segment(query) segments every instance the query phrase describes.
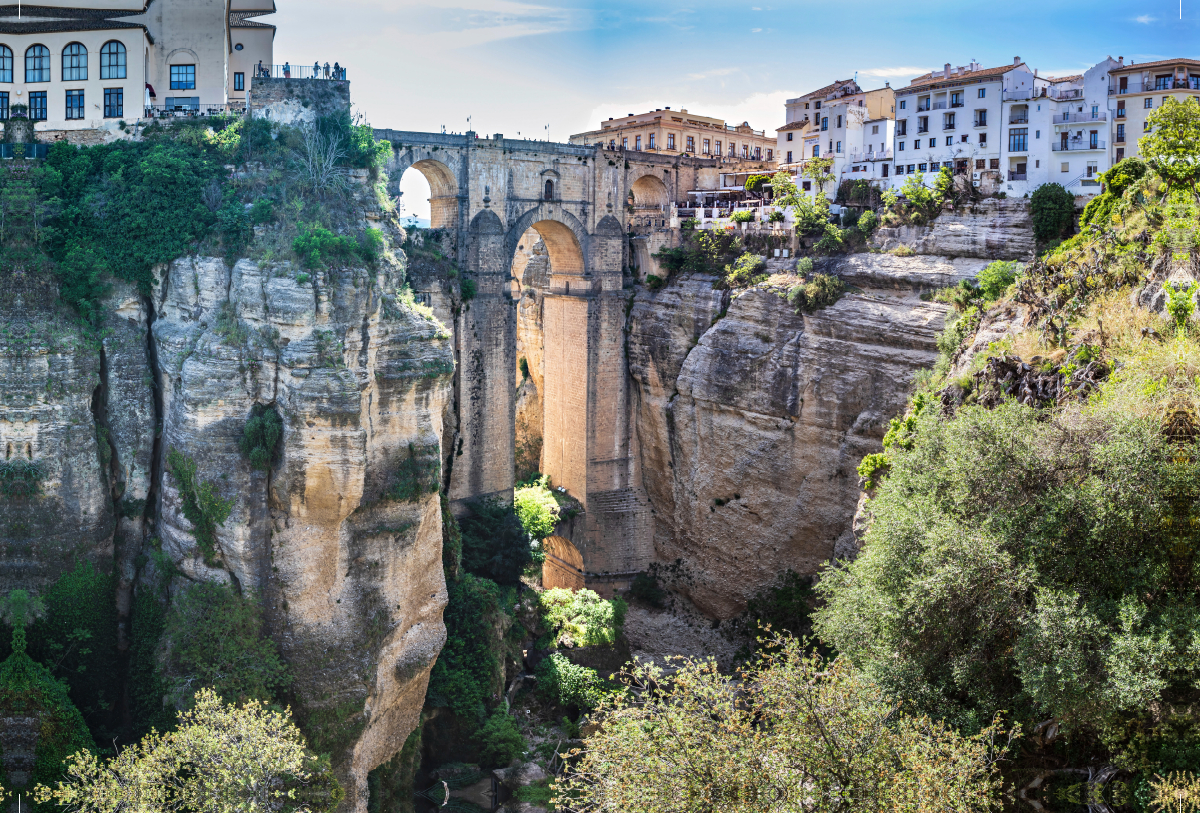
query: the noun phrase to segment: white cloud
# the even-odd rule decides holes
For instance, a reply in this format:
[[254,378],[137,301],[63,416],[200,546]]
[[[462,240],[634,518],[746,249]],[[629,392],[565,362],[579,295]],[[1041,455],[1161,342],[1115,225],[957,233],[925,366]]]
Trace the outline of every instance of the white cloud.
[[1137,17],[1136,16],[1135,21],[1142,24],[1149,24],[1155,21],[1158,18],[1148,15],[1141,15]]
[[928,68],[908,66],[897,66],[895,67],[885,67],[862,70],[860,74],[865,75],[883,77],[901,77],[916,76],[929,72]]
[[752,30],[751,28],[751,33],[758,33],[762,32],[763,28],[753,28]]

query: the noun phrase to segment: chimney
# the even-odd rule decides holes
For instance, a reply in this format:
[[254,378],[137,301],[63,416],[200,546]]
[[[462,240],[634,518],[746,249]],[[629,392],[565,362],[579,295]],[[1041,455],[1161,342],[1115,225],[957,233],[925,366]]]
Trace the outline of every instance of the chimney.
[[672,107],[668,106],[663,109],[667,110],[671,110],[671,108]]
[[683,108],[681,108],[680,112],[682,113],[680,114],[685,114],[688,112],[687,109]]
[[1013,65],[1016,66],[1021,64],[1021,59],[1018,55],[1014,57]]
[[889,87],[890,89],[890,81],[885,81],[885,87]]
[[1035,68],[1034,71],[1034,77],[1037,78],[1038,76],[1038,69]]
[[950,63],[945,63],[943,73],[945,79],[949,79],[951,74],[951,67]]
[[1118,59],[1118,63],[1120,66],[1124,66],[1124,57],[1119,55]]

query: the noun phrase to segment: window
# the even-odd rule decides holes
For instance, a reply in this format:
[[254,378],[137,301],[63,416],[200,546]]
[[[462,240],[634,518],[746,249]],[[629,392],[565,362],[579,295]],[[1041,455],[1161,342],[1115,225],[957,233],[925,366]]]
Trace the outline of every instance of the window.
[[773,151],[773,149],[768,148],[767,153],[767,160],[769,161],[774,160]]
[[549,179],[545,181],[544,192],[544,198],[547,200],[553,200],[554,196],[554,181]]
[[1086,174],[1088,178],[1091,178],[1098,174],[1098,162],[1094,161],[1088,161],[1086,168]]
[[245,76],[244,72],[235,72],[234,77],[234,91],[245,91]]
[[986,167],[986,159],[976,159],[975,164],[975,170],[984,170]]
[[896,125],[897,129],[896,134],[898,136],[907,136],[907,119],[898,121]]
[[930,138],[929,141],[929,145],[928,143],[929,148],[936,148],[937,144],[937,139],[935,138]]
[[987,126],[987,109],[976,110],[975,121],[975,127]]
[[786,154],[786,162],[788,163],[792,163],[793,159],[793,155],[792,151],[788,151]]
[[1000,159],[994,158],[989,160],[989,169],[994,170],[999,170],[1000,166]]
[[[901,100],[899,103],[899,109],[906,109],[906,100]],[[900,174],[902,173],[897,173]]]
[[1151,97],[1147,97],[1144,101],[1144,108],[1148,109],[1153,108],[1153,100]]
[[1069,173],[1069,162],[1061,162],[1061,173]]
[[[648,146],[651,150],[655,149],[655,134],[651,133],[648,137]],[[718,154],[720,154],[720,142],[717,142],[718,146]]]
[[62,81],[82,81],[88,79],[88,56],[86,48],[81,43],[71,43],[66,46],[62,53]]
[[841,128],[842,126],[843,119],[842,115],[838,115],[837,118],[837,128]]
[[1009,130],[1009,152],[1028,152],[1028,128],[1013,128]]
[[793,135],[795,135],[791,132],[786,133],[786,140],[790,142],[793,141]]
[[44,45],[32,45],[25,53],[25,82],[50,82],[50,52]]
[[1125,151],[1124,148],[1117,148],[1116,153],[1116,160],[1118,161],[1123,160]]
[[823,117],[822,120],[821,130],[824,131],[828,130],[828,117]]
[[873,125],[872,128],[872,134],[876,136],[879,132],[879,125]]
[[919,167],[919,171],[923,172],[927,172],[928,171],[927,164],[925,163],[921,163],[917,166]]
[[882,173],[882,177],[888,177],[889,169],[890,165],[885,164],[881,165]]
[[980,147],[986,147],[987,139],[987,132],[983,132],[979,134],[979,143]]
[[173,90],[184,89],[195,89],[195,65],[172,65],[170,68],[170,88]]
[[104,116],[107,118],[119,118],[123,116],[123,88],[109,88],[104,90]]
[[686,150],[689,152],[695,152],[695,140],[693,136],[686,136]]
[[1161,98],[1164,105],[1167,101],[1169,97],[1165,96]]
[[932,162],[930,165],[930,172],[937,172],[940,170],[940,166],[939,162]]
[[749,158],[749,145],[743,144],[741,147],[741,154],[743,158]]
[[906,143],[904,142],[898,142],[898,151],[904,151],[906,147]]
[[66,120],[80,120],[84,118],[84,92],[81,90],[68,90],[66,93]]
[[821,101],[816,101],[815,104],[815,109],[821,109],[822,103]]
[[9,93],[5,91],[6,92],[0,92],[0,120],[8,120],[9,116]]
[[0,45],[0,82],[9,83],[13,83],[13,52],[6,46]]
[[898,176],[904,174],[904,165],[896,165],[895,170],[895,174]]
[[629,141],[628,137],[622,138],[621,149],[624,150],[628,150],[629,145]]
[[1143,131],[1146,132],[1150,132],[1150,126],[1149,121],[1147,121],[1143,123]]
[[812,157],[819,157],[819,144],[814,144],[812,148]]
[[956,128],[956,113],[948,113],[944,115],[944,130],[952,130]]
[[838,140],[837,144],[836,153],[839,153],[838,154],[842,153],[842,142]]
[[36,91],[29,94],[29,116],[31,120],[38,121],[42,121],[47,120],[47,91]]
[[961,107],[963,104],[963,95],[961,91],[950,93],[950,103],[951,107]]
[[611,150],[615,149],[615,139],[610,139],[610,141],[608,147]]
[[1040,168],[1040,159],[1036,159],[1035,162],[1035,168]]
[[812,188],[812,184],[811,181],[803,181],[802,184],[803,191],[810,192]]
[[642,136],[638,134],[635,138],[635,151],[642,151]]
[[675,150],[675,134],[669,133],[667,136],[667,149],[671,150]]
[[960,138],[960,143],[968,143],[970,138],[969,134],[963,134]]
[[981,88],[979,89],[978,90],[978,98],[985,98],[986,96],[986,90],[985,88]]
[[921,147],[921,139],[915,139],[914,142],[914,149],[920,149]]

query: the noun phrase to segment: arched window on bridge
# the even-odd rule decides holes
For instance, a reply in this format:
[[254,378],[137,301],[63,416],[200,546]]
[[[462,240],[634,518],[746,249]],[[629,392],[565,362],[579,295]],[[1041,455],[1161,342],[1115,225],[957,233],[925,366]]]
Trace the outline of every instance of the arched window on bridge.
[[546,180],[545,184],[544,197],[545,200],[554,200],[554,184],[553,180]]

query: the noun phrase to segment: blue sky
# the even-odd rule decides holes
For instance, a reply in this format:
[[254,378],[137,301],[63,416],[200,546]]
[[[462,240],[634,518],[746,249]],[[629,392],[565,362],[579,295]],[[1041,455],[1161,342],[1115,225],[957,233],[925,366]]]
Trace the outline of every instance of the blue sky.
[[[596,128],[602,119],[668,105],[772,130],[783,123],[783,100],[857,73],[863,88],[906,84],[912,76],[948,62],[959,66],[975,59],[987,67],[1009,63],[1017,55],[1045,76],[1080,72],[1107,55],[1142,61],[1179,56],[1200,57],[1200,0],[1179,0],[1140,0],[1136,2],[1029,0],[972,3],[965,0],[901,0],[890,2],[651,1],[549,0],[545,3],[502,0],[277,0],[276,62],[338,61],[348,67],[355,107],[375,126],[428,131],[464,131],[469,124],[479,132],[545,138],[564,141],[572,133]],[[411,210],[419,192],[405,196]]]

